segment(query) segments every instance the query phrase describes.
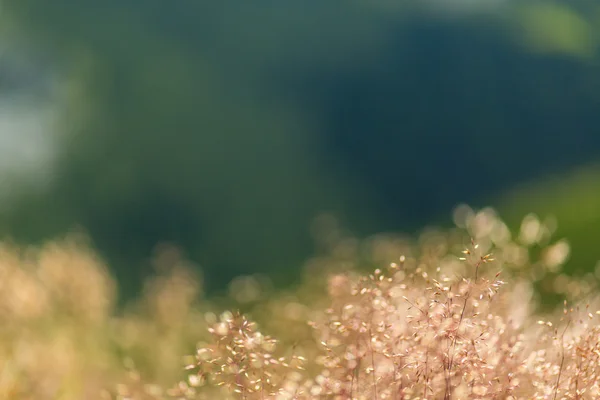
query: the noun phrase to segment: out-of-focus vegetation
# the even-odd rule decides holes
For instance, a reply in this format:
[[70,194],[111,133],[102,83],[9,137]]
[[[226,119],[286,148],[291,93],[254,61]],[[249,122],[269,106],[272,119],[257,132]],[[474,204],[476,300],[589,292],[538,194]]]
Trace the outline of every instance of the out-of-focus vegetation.
[[[594,162],[599,155],[600,77],[598,73],[599,5],[596,1],[450,2],[432,1],[409,4],[346,1],[342,3],[261,1],[244,4],[146,1],[4,0],[2,4],[2,42],[21,63],[37,67],[17,74],[0,74],[3,85],[43,86],[40,96],[58,112],[50,127],[54,153],[42,170],[44,184],[30,185],[21,180],[3,187],[0,223],[2,233],[21,243],[38,243],[82,226],[128,292],[150,272],[148,257],[159,242],[176,242],[203,271],[209,289],[220,287],[241,273],[262,272],[288,282],[299,273],[296,267],[314,250],[308,222],[323,211],[335,213],[344,225],[361,236],[383,231],[413,230],[422,224],[445,221],[446,211],[460,201],[496,205],[506,212],[580,210],[579,201],[599,199],[591,190],[558,197],[551,191],[527,191],[525,204],[501,203],[498,193]],[[587,261],[595,257],[586,241],[591,224],[572,225],[573,244]],[[569,174],[556,187],[570,186]],[[12,98],[21,89],[17,86],[6,95]]]
[[562,237],[568,237],[571,244],[573,255],[565,269],[570,273],[580,274],[593,271],[600,275],[600,257],[597,248],[596,239],[600,234],[600,170],[597,165],[590,165],[564,174],[558,174],[542,182],[525,185],[520,185],[510,192],[499,197],[498,202],[503,205],[501,212],[506,218],[507,223],[513,228],[518,227],[520,219],[527,211],[527,207],[535,205],[537,215],[544,217],[550,216],[560,222],[557,229],[556,234]]
[[[2,325],[0,329],[0,399],[139,399],[162,398],[227,398],[222,389],[213,385],[223,379],[226,384],[235,365],[226,359],[229,347],[213,367],[202,362],[215,337],[238,334],[227,326],[233,317],[226,309],[242,309],[257,324],[260,331],[276,338],[282,357],[304,357],[306,370],[300,377],[293,371],[280,376],[272,376],[268,384],[297,392],[297,398],[316,398],[349,383],[328,352],[319,343],[334,347],[351,344],[360,353],[364,331],[349,343],[332,318],[352,303],[358,312],[375,313],[397,307],[393,314],[398,324],[374,335],[390,334],[403,327],[427,329],[421,322],[417,308],[433,291],[425,288],[437,283],[454,292],[456,306],[449,309],[457,322],[463,300],[469,304],[462,330],[477,337],[475,326],[484,328],[487,310],[495,315],[493,321],[475,341],[481,360],[492,363],[505,353],[498,346],[505,344],[516,350],[503,369],[514,374],[508,380],[516,398],[535,398],[530,382],[546,382],[535,390],[554,389],[561,354],[549,351],[543,357],[520,364],[530,348],[556,348],[550,328],[539,328],[538,320],[568,323],[550,309],[540,309],[542,296],[536,289],[537,282],[573,306],[587,300],[592,304],[568,315],[574,321],[563,344],[567,356],[560,393],[573,392],[572,382],[579,378],[579,388],[590,386],[583,398],[593,398],[598,380],[589,380],[593,368],[577,372],[576,358],[571,359],[571,339],[586,338],[584,329],[594,329],[596,316],[586,322],[596,306],[594,278],[572,279],[560,270],[569,257],[569,245],[563,238],[555,237],[556,223],[526,216],[519,231],[512,233],[492,209],[477,211],[463,205],[456,210],[453,218],[459,227],[448,230],[426,230],[417,238],[380,235],[362,241],[343,235],[327,217],[320,221],[323,253],[306,263],[300,283],[292,288],[273,288],[259,277],[242,277],[231,284],[229,297],[207,301],[200,289],[200,279],[176,248],[164,247],[153,257],[156,275],[145,283],[142,297],[118,310],[115,306],[115,282],[81,235],[76,235],[36,248],[20,248],[4,243],[0,252],[1,300]],[[396,360],[408,375],[424,372],[431,378],[431,391],[443,388],[442,360],[434,345],[444,338],[432,342],[429,372]],[[237,360],[242,354],[273,352],[265,337],[253,335],[245,346],[258,345],[229,355]],[[357,394],[373,393],[368,362],[358,366],[362,371],[353,385]],[[456,368],[472,368],[474,382],[489,389],[481,398],[491,398],[495,383],[478,378],[478,360]],[[507,281],[488,306],[485,279],[493,277]],[[456,352],[472,360],[471,344],[459,336]],[[452,372],[453,399],[466,388],[459,384],[463,374]],[[249,380],[261,369],[259,361],[247,363],[241,357],[236,367],[248,364]],[[479,267],[459,260],[466,246],[472,250],[465,258],[475,263],[481,253],[487,261]],[[417,354],[430,342],[415,340],[414,365],[425,363]],[[246,398],[271,398],[269,392],[251,394],[255,385],[242,388]],[[424,381],[410,378],[402,391],[406,397]],[[385,374],[383,352],[375,351],[377,373]],[[196,364],[206,375],[185,371],[183,366]],[[372,346],[395,346],[378,335]],[[348,314],[342,322],[352,332],[356,328]],[[379,386],[381,394],[401,381],[396,381]],[[375,278],[355,279],[376,268]],[[474,285],[465,295],[462,278]],[[265,366],[266,371],[286,370],[285,366]],[[499,365],[495,372],[504,384],[505,377]],[[229,363],[220,376],[216,373],[221,363]],[[239,334],[257,328],[243,325]],[[450,324],[445,325],[449,337],[455,332]],[[393,278],[389,287],[380,274]],[[477,242],[477,249],[470,244],[470,236]],[[476,294],[485,289],[483,301]],[[549,342],[539,341],[547,332]],[[430,324],[437,318],[433,308]],[[359,321],[370,323],[361,313]],[[578,349],[589,344],[580,340]],[[401,318],[413,315],[405,324]],[[483,255],[493,249],[493,257]],[[304,383],[302,376],[313,377]],[[480,306],[481,316],[473,310]]]
[[[600,137],[596,134],[600,121],[600,2],[519,1],[323,2],[278,2],[259,0],[248,3],[136,0],[0,0],[0,235],[0,317],[0,399],[141,399],[180,396],[212,399],[227,396],[216,384],[241,391],[241,398],[267,398],[272,390],[289,399],[335,394],[370,399],[394,390],[405,397],[424,396],[529,398],[598,398],[596,282],[600,275],[596,238],[600,235]],[[305,357],[307,372],[263,368],[274,346],[242,318],[227,311],[239,309],[265,333],[277,338],[280,353],[295,365]],[[492,204],[507,218],[505,224],[490,207],[479,212],[460,205],[452,217],[459,229],[427,229],[418,236],[393,234],[447,221],[447,210],[461,202]],[[499,380],[483,379],[484,364],[493,365]],[[574,309],[553,310],[565,298]],[[213,364],[203,363],[210,350],[217,354]],[[465,262],[456,258],[469,245]],[[351,353],[335,358],[338,347]],[[240,365],[250,373],[240,381]]]
[[106,398],[108,390],[114,390],[119,381],[125,382],[134,359],[142,366],[144,372],[158,381],[162,379],[177,379],[181,377],[177,367],[181,362],[180,354],[184,354],[195,341],[203,337],[203,323],[198,321],[206,302],[194,308],[194,314],[189,310],[199,299],[199,282],[172,251],[165,250],[157,260],[160,273],[146,282],[144,296],[121,311],[115,312],[116,291],[113,278],[82,237],[73,235],[64,240],[48,243],[39,248],[20,248],[4,243],[0,252],[0,273],[2,277],[1,303],[2,325],[0,332],[1,365],[0,370],[0,399],[93,399]]

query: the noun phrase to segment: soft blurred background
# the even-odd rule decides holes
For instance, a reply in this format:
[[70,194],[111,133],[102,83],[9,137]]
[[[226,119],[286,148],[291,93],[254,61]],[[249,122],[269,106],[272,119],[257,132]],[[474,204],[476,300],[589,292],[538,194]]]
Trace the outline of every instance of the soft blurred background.
[[556,216],[559,236],[569,237],[572,253],[565,270],[572,272],[593,271],[599,257],[600,215],[600,3],[592,0],[550,1],[469,0],[301,2],[229,2],[138,0],[1,0],[0,13],[0,234],[18,244],[36,244],[73,232],[84,232],[117,279],[122,299],[139,294],[143,278],[154,274],[157,264],[151,261],[162,245],[176,245],[202,274],[205,291],[218,294],[235,276],[259,273],[281,286],[297,281],[303,261],[320,250],[318,233],[334,224],[361,238],[380,232],[413,232],[428,225],[451,225],[451,211],[458,203],[496,207],[509,224],[517,227],[526,212]]

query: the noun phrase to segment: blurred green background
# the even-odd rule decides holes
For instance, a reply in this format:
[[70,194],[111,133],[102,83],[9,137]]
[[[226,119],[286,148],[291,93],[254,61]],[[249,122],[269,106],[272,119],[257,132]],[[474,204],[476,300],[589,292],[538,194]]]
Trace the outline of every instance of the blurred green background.
[[557,216],[560,236],[567,236],[572,244],[571,271],[593,270],[599,257],[597,242],[600,229],[600,77],[600,2],[577,0],[568,2],[479,0],[379,1],[225,2],[145,0],[1,0],[0,21],[0,234],[17,242],[36,243],[79,228],[87,232],[115,274],[125,295],[137,292],[142,278],[153,272],[149,260],[157,243],[177,243],[202,269],[208,291],[219,290],[236,275],[262,272],[281,284],[293,282],[303,261],[315,251],[310,222],[322,212],[334,214],[345,228],[360,236],[386,231],[412,232],[427,224],[449,225],[452,207],[463,201],[475,206],[493,205],[514,227],[527,212]]

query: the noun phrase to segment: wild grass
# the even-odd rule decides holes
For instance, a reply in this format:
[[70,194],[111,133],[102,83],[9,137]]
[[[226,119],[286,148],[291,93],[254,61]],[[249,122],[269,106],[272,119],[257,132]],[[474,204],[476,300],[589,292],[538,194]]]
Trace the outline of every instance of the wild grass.
[[[463,205],[453,214],[457,228],[445,231],[429,229],[416,239],[382,235],[363,241],[347,237],[335,228],[321,233],[323,252],[307,263],[303,280],[296,288],[272,289],[257,277],[241,277],[232,284],[231,299],[211,302],[201,296],[201,283],[174,248],[165,250],[159,258],[159,273],[147,283],[143,297],[123,310],[116,310],[114,283],[105,268],[81,238],[71,238],[36,249],[24,250],[5,245],[0,252],[0,268],[3,324],[0,328],[0,398],[27,399],[423,399],[600,399],[600,315],[594,274],[575,278],[561,273],[561,266],[568,260],[569,242],[552,238],[556,223],[529,215],[525,217],[520,230],[513,235],[492,209],[474,211]],[[557,307],[542,303],[549,291],[562,300]]]

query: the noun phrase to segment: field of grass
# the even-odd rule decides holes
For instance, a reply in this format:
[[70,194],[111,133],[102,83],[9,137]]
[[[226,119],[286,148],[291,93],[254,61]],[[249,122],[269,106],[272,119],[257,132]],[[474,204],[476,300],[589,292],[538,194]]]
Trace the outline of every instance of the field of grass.
[[[0,329],[0,399],[364,399],[594,399],[600,397],[600,316],[594,274],[578,279],[562,273],[563,263],[573,263],[570,245],[559,236],[554,221],[527,216],[513,234],[492,208],[478,211],[462,205],[453,213],[457,227],[449,230],[430,230],[413,239],[382,235],[361,241],[325,232],[329,251],[306,262],[302,281],[295,288],[277,289],[259,277],[242,277],[231,283],[230,297],[217,299],[203,298],[201,278],[192,272],[176,248],[165,248],[155,259],[157,274],[146,282],[143,297],[118,309],[114,281],[82,237],[74,236],[36,248],[18,248],[5,243],[0,249],[0,267],[3,323]],[[557,309],[541,308],[540,287],[563,301]],[[583,172],[580,181],[571,182],[570,193],[594,180]],[[576,212],[567,226],[578,228]],[[594,217],[592,206],[580,211]],[[570,209],[554,208],[568,215]],[[568,199],[564,186],[560,194]]]

